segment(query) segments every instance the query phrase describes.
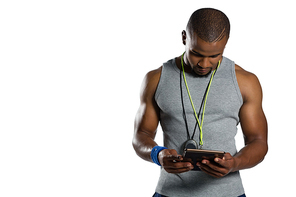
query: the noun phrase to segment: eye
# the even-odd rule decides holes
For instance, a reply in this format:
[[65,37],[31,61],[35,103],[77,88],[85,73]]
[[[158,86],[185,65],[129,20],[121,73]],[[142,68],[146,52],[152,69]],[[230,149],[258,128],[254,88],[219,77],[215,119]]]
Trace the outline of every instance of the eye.
[[196,52],[192,51],[190,51],[194,56],[199,57],[204,57],[204,56]]
[[217,54],[217,55],[210,56],[210,58],[215,58],[219,56],[221,54]]

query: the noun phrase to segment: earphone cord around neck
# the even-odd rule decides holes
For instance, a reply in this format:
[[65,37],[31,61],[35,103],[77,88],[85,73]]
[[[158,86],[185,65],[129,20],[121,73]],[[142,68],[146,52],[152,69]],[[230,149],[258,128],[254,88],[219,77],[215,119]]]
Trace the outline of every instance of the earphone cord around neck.
[[[186,79],[184,67],[183,62],[183,57],[185,53],[185,51],[181,57],[181,63],[183,72],[183,76],[185,84],[187,91],[196,120],[196,122],[193,134],[190,138],[190,136],[186,114],[184,104],[183,94],[182,87],[182,79],[181,81],[182,76],[181,69],[180,72],[180,82],[181,98],[183,111],[183,115],[187,132],[188,138],[194,140],[193,139],[196,131],[197,124],[198,126],[200,131],[199,144],[201,149],[203,145],[203,133],[202,129],[204,118],[205,109],[208,95],[211,85],[214,76],[216,72],[220,65],[220,59],[217,68],[214,70],[211,76],[210,80],[208,84],[204,95],[200,107],[198,115],[197,115],[193,102],[189,89]],[[201,121],[201,123],[200,124],[199,118],[202,106],[203,106],[202,116]]]

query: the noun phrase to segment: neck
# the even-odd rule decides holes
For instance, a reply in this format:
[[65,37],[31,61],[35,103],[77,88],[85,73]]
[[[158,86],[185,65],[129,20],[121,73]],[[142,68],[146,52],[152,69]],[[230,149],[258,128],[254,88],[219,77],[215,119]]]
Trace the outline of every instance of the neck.
[[[186,61],[184,57],[185,57],[184,55],[183,63],[184,69],[186,73],[190,73],[194,72],[191,67],[187,64],[186,64],[185,60]],[[177,67],[178,67],[178,69],[182,70],[182,66],[181,61],[182,57],[181,59],[182,55],[180,56],[175,59]]]

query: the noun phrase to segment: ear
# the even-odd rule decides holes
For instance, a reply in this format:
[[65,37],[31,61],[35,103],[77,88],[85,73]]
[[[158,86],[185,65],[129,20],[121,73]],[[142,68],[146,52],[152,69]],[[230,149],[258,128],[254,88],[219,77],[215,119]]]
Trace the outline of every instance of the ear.
[[186,31],[184,29],[182,32],[182,41],[185,46],[186,44]]

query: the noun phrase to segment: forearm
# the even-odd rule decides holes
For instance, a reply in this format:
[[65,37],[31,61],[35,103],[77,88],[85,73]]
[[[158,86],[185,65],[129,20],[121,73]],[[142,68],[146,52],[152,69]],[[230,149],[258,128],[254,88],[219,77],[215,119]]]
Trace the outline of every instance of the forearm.
[[133,146],[138,156],[147,161],[153,162],[150,155],[153,148],[153,147],[157,146],[157,144],[151,136],[150,136],[146,133],[142,131],[137,131],[139,132],[136,132],[134,137],[133,140]]
[[268,149],[268,147],[267,143],[263,140],[255,140],[250,143],[249,143],[243,148],[234,156],[235,162],[235,166],[233,170],[231,171],[236,171],[253,167],[262,162],[264,158],[267,153]]

